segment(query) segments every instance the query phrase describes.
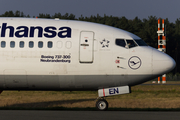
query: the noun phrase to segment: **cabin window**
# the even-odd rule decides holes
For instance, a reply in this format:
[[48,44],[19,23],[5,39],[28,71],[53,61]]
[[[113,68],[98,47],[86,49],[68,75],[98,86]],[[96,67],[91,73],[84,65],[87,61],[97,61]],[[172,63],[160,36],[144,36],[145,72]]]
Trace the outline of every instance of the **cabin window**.
[[10,42],[10,47],[13,48],[15,47],[15,42],[13,41]]
[[5,41],[1,41],[1,48],[5,48],[6,46],[6,42]]
[[138,45],[133,41],[135,40],[126,40],[127,44],[129,48],[136,47]]
[[116,45],[123,47],[127,46],[126,45],[125,40],[123,39],[116,39]]
[[50,40],[48,43],[48,48],[52,48],[53,44]]
[[43,47],[43,42],[41,41],[38,42],[38,47],[41,48]]
[[67,41],[66,44],[66,48],[69,49],[72,47],[72,43],[69,41]]
[[19,47],[22,48],[24,48],[24,41],[20,41],[19,43]]
[[33,48],[34,47],[34,43],[35,42],[31,41],[29,43],[29,48]]
[[57,48],[60,48],[58,49],[62,48],[63,43],[60,41],[58,41],[57,44]]

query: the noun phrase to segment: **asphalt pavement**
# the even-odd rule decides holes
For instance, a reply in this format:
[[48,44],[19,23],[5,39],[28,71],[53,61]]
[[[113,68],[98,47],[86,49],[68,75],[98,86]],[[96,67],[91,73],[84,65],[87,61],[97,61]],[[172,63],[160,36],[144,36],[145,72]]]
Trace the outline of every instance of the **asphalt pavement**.
[[25,110],[0,110],[0,120],[179,120],[180,118],[180,112],[169,112],[151,111],[147,112],[149,111],[47,111]]

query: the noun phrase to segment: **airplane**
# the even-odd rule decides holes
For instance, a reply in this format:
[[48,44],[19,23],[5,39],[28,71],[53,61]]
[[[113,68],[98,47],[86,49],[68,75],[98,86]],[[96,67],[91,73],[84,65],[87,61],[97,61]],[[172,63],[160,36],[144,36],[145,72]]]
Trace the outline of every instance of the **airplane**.
[[105,98],[109,96],[131,93],[131,87],[145,82],[155,78],[163,74],[170,72],[176,65],[175,61],[168,55],[156,49],[149,46],[139,37],[129,32],[120,29],[105,25],[94,23],[75,20],[47,19],[23,18],[11,18],[1,17],[0,20],[0,91],[9,90],[41,90],[64,91],[98,91],[98,98],[96,101],[96,105],[97,109],[103,111],[108,109],[108,103]]

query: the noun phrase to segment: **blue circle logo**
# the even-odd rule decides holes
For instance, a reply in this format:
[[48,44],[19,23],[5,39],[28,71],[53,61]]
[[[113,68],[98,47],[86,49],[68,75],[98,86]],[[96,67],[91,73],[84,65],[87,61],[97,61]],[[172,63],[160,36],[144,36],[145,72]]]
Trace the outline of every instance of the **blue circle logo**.
[[140,58],[136,56],[134,56],[130,58],[128,62],[129,67],[134,70],[138,69],[138,67],[139,69],[142,63]]

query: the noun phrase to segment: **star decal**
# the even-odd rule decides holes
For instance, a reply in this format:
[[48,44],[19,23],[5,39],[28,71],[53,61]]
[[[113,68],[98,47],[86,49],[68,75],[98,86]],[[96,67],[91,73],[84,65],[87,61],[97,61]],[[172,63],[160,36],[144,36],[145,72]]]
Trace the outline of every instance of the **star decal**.
[[109,45],[110,41],[109,41],[105,39],[101,41],[100,42],[101,46],[102,44],[102,48],[106,48],[107,47],[108,49]]

